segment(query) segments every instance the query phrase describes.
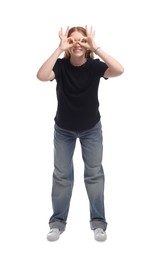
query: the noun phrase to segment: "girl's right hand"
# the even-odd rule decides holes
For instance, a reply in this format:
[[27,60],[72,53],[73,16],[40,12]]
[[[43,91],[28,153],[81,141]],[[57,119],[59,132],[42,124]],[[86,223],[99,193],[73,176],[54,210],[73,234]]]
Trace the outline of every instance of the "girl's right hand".
[[74,41],[72,37],[67,37],[68,35],[69,28],[68,26],[66,30],[64,34],[63,32],[63,29],[62,26],[59,32],[59,37],[61,41],[60,42],[59,46],[63,52],[64,51],[65,51],[72,47],[74,43]]

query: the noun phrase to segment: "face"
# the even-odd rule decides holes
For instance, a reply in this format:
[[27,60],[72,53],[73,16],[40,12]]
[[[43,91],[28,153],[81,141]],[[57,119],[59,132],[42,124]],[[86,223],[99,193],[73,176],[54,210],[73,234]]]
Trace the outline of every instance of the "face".
[[72,46],[70,49],[70,54],[76,57],[80,57],[85,55],[86,49],[79,44],[78,41],[82,41],[80,40],[85,36],[80,32],[76,31],[74,32],[69,36],[73,38],[74,42],[73,48]]

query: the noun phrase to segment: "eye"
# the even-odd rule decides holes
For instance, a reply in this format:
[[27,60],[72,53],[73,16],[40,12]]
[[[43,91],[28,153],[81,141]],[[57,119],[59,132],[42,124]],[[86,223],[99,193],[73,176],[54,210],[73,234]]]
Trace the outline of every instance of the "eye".
[[69,37],[68,42],[70,44],[74,43],[74,41],[71,37],[70,39]]
[[83,37],[80,41],[83,43],[86,43],[88,41],[84,38]]

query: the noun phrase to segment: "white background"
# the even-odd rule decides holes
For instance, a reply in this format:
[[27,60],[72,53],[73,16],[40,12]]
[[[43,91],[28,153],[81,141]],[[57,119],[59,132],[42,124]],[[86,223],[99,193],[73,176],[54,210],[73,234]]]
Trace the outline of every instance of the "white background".
[[[157,90],[156,65],[157,53],[156,26],[157,22],[156,15],[155,0],[131,1],[126,0],[94,1],[54,1],[46,0],[33,1],[8,0],[1,1],[0,8],[0,140],[0,231],[1,259],[53,259],[71,259],[80,258],[113,260],[114,259],[128,260],[137,259],[157,259],[156,247],[157,219],[156,199],[157,149]],[[83,180],[83,165],[81,157],[79,142],[78,141],[74,157],[75,167],[75,183],[66,231],[57,242],[51,243],[47,242],[46,237],[48,230],[48,220],[52,213],[51,208],[51,187],[53,167],[53,130],[56,107],[55,81],[44,83],[37,80],[36,76],[37,70],[59,44],[58,32],[60,27],[86,25],[95,27],[97,45],[114,57],[124,66],[125,72],[122,76],[105,81],[101,80],[99,93],[104,139],[104,158],[103,162],[106,178],[105,200],[108,225],[107,234],[109,239],[104,243],[97,243],[89,226],[89,206]]]

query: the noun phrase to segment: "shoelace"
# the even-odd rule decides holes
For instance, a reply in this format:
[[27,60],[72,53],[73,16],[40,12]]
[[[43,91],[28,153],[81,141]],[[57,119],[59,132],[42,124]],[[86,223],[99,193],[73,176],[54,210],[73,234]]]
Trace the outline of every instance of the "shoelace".
[[96,236],[98,234],[104,235],[105,233],[103,229],[99,228],[98,227],[95,231]]
[[59,230],[57,228],[53,228],[50,232],[50,233],[54,233],[58,234]]

